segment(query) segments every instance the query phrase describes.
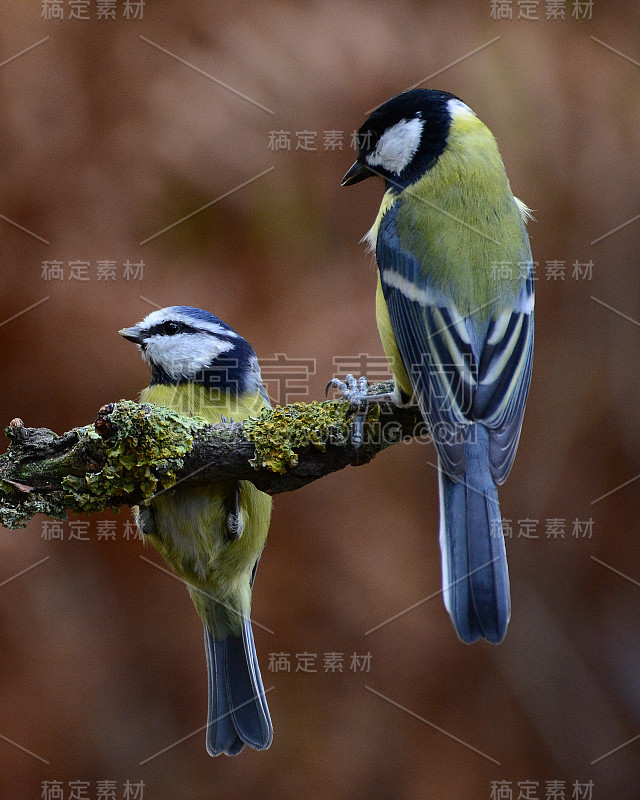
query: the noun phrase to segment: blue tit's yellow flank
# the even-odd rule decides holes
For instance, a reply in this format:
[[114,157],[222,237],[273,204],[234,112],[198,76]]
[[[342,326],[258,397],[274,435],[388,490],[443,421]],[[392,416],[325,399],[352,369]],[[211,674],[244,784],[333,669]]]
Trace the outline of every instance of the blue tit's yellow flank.
[[379,214],[367,238],[376,255],[379,272],[376,307],[379,333],[394,374],[398,399],[415,399],[431,429],[439,461],[440,525],[444,600],[460,639],[469,643],[483,637],[494,643],[503,640],[510,616],[509,580],[497,490],[511,469],[518,443],[531,376],[534,331],[533,318],[534,294],[532,258],[525,222],[529,211],[512,193],[494,136],[467,105],[447,92],[419,89],[399,94],[373,112],[360,129],[358,158],[342,181],[347,186],[374,175],[383,177],[386,188]]
[[[250,620],[251,592],[259,559],[268,534],[272,504],[271,498],[246,481],[227,481],[205,487],[181,488],[162,494],[137,511],[138,523],[144,535],[185,582],[204,627],[209,686],[207,749],[211,755],[236,755],[246,745],[259,750],[270,747],[273,731],[257,659]],[[215,316],[197,308],[177,306],[155,311],[138,324],[119,333],[138,345],[151,370],[151,384],[141,392],[141,401],[162,405],[187,415],[200,416],[215,424],[224,418],[239,421],[257,413],[270,403],[263,387],[256,354],[248,342]]]

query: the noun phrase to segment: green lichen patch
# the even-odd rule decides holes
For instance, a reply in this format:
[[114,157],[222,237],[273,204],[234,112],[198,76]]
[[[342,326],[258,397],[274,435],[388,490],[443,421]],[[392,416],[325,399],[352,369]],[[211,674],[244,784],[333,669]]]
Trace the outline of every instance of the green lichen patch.
[[176,473],[183,466],[183,456],[193,448],[193,434],[208,424],[204,419],[186,417],[163,407],[122,400],[116,404],[109,418],[115,429],[115,435],[103,440],[91,426],[85,429],[84,436],[100,444],[107,461],[101,470],[81,477],[67,476],[62,481],[63,488],[69,492],[64,498],[74,510],[86,512],[102,510],[107,507],[112,499],[140,490],[144,499],[148,499],[160,490],[170,488],[177,479]]
[[38,493],[34,492],[25,500],[23,495],[19,501],[8,492],[6,482],[0,481],[1,496],[0,509],[0,524],[9,529],[23,528],[30,519],[37,514],[43,514],[50,517],[66,521],[66,507],[63,501],[58,497],[49,496],[45,497]]
[[324,452],[328,443],[343,446],[349,441],[349,422],[344,417],[349,405],[343,401],[315,402],[307,404],[299,403],[276,407],[273,411],[267,408],[263,409],[259,417],[245,421],[244,430],[247,438],[255,444],[255,456],[251,463],[257,468],[264,467],[281,474],[298,464],[297,450],[312,446]]

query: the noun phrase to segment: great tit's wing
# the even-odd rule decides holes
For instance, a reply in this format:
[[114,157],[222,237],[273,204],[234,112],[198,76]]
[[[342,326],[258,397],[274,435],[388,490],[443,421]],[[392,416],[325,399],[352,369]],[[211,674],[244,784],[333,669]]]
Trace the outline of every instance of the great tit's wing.
[[518,441],[531,374],[533,343],[533,283],[531,271],[513,308],[496,312],[480,331],[473,317],[463,317],[452,299],[436,289],[425,275],[420,261],[400,243],[395,226],[396,209],[392,208],[381,222],[376,251],[382,287],[397,345],[418,402],[428,422],[445,472],[453,479],[462,477],[465,469],[464,430],[471,422],[481,422],[490,429],[490,466],[496,484],[503,482],[513,462]]
[[522,289],[516,309],[503,311],[492,318],[487,333],[479,364],[477,389],[473,407],[473,418],[482,421],[490,430],[489,445],[490,467],[496,484],[503,484],[512,466],[518,444],[531,377],[533,356],[534,324],[533,308],[534,300],[533,276],[531,267],[526,282]]
[[396,208],[392,208],[381,221],[376,250],[382,288],[397,346],[420,408],[428,423],[445,472],[453,479],[463,477],[465,467],[464,430],[469,423],[477,381],[477,363],[467,325],[452,301],[435,290],[423,273],[419,260],[400,244],[395,225]]

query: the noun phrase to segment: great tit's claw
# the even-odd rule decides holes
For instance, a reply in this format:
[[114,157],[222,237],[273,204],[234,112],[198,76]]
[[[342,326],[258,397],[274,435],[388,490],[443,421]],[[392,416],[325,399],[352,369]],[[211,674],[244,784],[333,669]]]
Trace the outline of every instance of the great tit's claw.
[[344,381],[334,377],[327,386],[327,390],[331,387],[338,389],[342,394],[345,400],[349,402],[350,406],[346,414],[346,418],[353,417],[353,423],[352,441],[357,451],[362,442],[364,427],[369,406],[367,393],[369,385],[366,377],[355,378],[353,374],[347,374]]
[[343,392],[347,389],[346,385],[342,381],[337,378],[332,378],[328,383],[325,389],[325,397],[327,397],[329,392],[329,388],[336,388]]

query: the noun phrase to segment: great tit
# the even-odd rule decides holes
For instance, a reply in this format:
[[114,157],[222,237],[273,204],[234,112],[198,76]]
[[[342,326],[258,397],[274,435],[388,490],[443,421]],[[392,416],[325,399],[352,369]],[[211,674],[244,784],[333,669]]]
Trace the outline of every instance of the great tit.
[[[534,292],[532,255],[525,225],[530,211],[513,195],[495,139],[471,109],[454,95],[441,91],[418,89],[400,93],[373,112],[358,131],[358,158],[341,181],[346,187],[372,176],[382,177],[386,190],[375,223],[365,238],[376,255],[379,271],[376,300],[378,330],[395,379],[395,402],[417,401],[438,452],[441,551],[444,602],[460,639],[469,644],[483,637],[496,644],[505,636],[510,616],[509,578],[497,490],[511,470],[518,443],[531,376],[534,332]],[[362,402],[362,387],[350,376],[346,394]]]
[[[272,506],[271,498],[247,481],[226,481],[203,487],[181,488],[159,494],[135,514],[142,532],[185,583],[197,611],[203,621],[209,693],[206,745],[210,755],[236,755],[247,745],[258,750],[270,747],[273,731],[257,659],[250,618],[251,594],[258,564],[267,536]],[[194,307],[176,306],[154,311],[135,326],[118,331],[122,336],[138,345],[143,359],[151,367],[151,383],[140,395],[141,402],[157,404],[191,416],[200,416],[215,424],[226,419],[238,421],[259,413],[262,407],[269,406],[255,352],[248,342],[213,314]]]

